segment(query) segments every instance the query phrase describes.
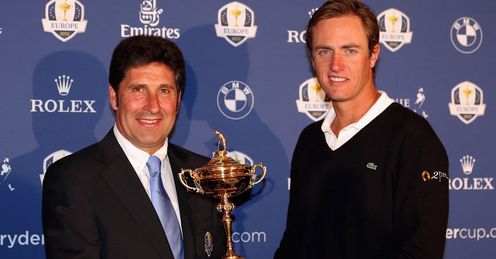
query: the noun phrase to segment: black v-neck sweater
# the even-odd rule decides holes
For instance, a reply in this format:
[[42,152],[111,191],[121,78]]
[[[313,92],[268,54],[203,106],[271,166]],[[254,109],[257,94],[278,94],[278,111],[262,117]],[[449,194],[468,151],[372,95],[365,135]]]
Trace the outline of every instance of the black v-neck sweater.
[[294,152],[292,161],[290,201],[288,212],[287,227],[275,258],[355,258],[359,259],[374,258],[382,259],[391,258],[442,258],[443,253],[448,212],[448,159],[444,147],[426,120],[399,104],[393,103],[345,144],[334,151],[327,146],[321,127],[322,121],[314,123],[305,128],[301,134]]

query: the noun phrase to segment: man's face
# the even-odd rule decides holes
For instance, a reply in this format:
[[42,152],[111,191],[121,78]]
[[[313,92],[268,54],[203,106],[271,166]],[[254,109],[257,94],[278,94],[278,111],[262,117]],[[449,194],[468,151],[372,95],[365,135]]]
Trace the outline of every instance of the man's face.
[[359,103],[366,96],[375,90],[372,68],[375,66],[379,52],[379,47],[378,43],[370,54],[368,47],[368,42],[363,25],[357,16],[350,15],[341,17],[326,19],[318,22],[313,28],[312,62],[319,82],[322,88],[334,103],[353,101]]
[[116,125],[122,135],[134,145],[138,148],[151,154],[158,150],[163,144],[174,125],[179,105],[180,95],[177,90],[174,78],[174,74],[172,70],[164,64],[154,62],[148,64],[132,68],[127,71],[124,78],[120,84],[117,93],[109,85],[110,102],[112,107],[116,112]]

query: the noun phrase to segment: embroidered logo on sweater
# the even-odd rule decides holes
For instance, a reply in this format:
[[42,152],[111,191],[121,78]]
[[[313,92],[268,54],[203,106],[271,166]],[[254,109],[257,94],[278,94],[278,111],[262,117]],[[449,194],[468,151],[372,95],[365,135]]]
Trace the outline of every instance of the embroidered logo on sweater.
[[367,163],[366,167],[369,169],[374,170],[374,171],[378,169],[376,168],[379,167],[372,162],[368,162],[370,163]]
[[435,171],[430,173],[428,171],[424,170],[421,173],[421,177],[424,182],[433,181],[442,182],[443,180],[444,179],[448,181],[449,181],[449,177],[448,177],[447,173],[439,171]]

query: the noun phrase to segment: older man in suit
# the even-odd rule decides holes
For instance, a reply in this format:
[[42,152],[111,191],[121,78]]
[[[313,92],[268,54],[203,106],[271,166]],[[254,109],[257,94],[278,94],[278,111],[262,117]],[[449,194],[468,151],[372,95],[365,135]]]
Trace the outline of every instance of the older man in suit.
[[186,191],[178,182],[179,168],[195,168],[203,166],[208,162],[207,158],[191,152],[168,142],[168,136],[174,126],[185,82],[185,68],[182,54],[173,42],[159,37],[137,36],[125,39],[114,50],[110,66],[109,87],[110,105],[115,112],[116,122],[113,128],[101,141],[54,163],[48,170],[44,179],[43,200],[43,222],[47,259],[58,258],[165,258],[169,259],[220,258],[225,252],[225,233],[214,201]]

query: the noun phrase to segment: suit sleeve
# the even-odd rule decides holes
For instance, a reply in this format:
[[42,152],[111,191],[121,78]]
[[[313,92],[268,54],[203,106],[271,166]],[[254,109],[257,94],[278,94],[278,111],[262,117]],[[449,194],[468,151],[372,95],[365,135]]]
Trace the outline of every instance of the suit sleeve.
[[43,188],[42,211],[42,216],[45,241],[45,250],[47,259],[72,258],[77,259],[81,258],[90,259],[95,259],[100,258],[100,241],[96,221],[92,209],[83,189],[72,171],[64,163],[54,163],[48,170],[44,179]]
[[448,194],[448,159],[445,149],[433,131],[429,129],[421,129],[412,136],[406,136],[400,155],[396,189],[394,215],[396,234],[396,239],[398,243],[398,250],[394,258],[401,259],[413,258],[432,259],[443,259],[449,205]]

